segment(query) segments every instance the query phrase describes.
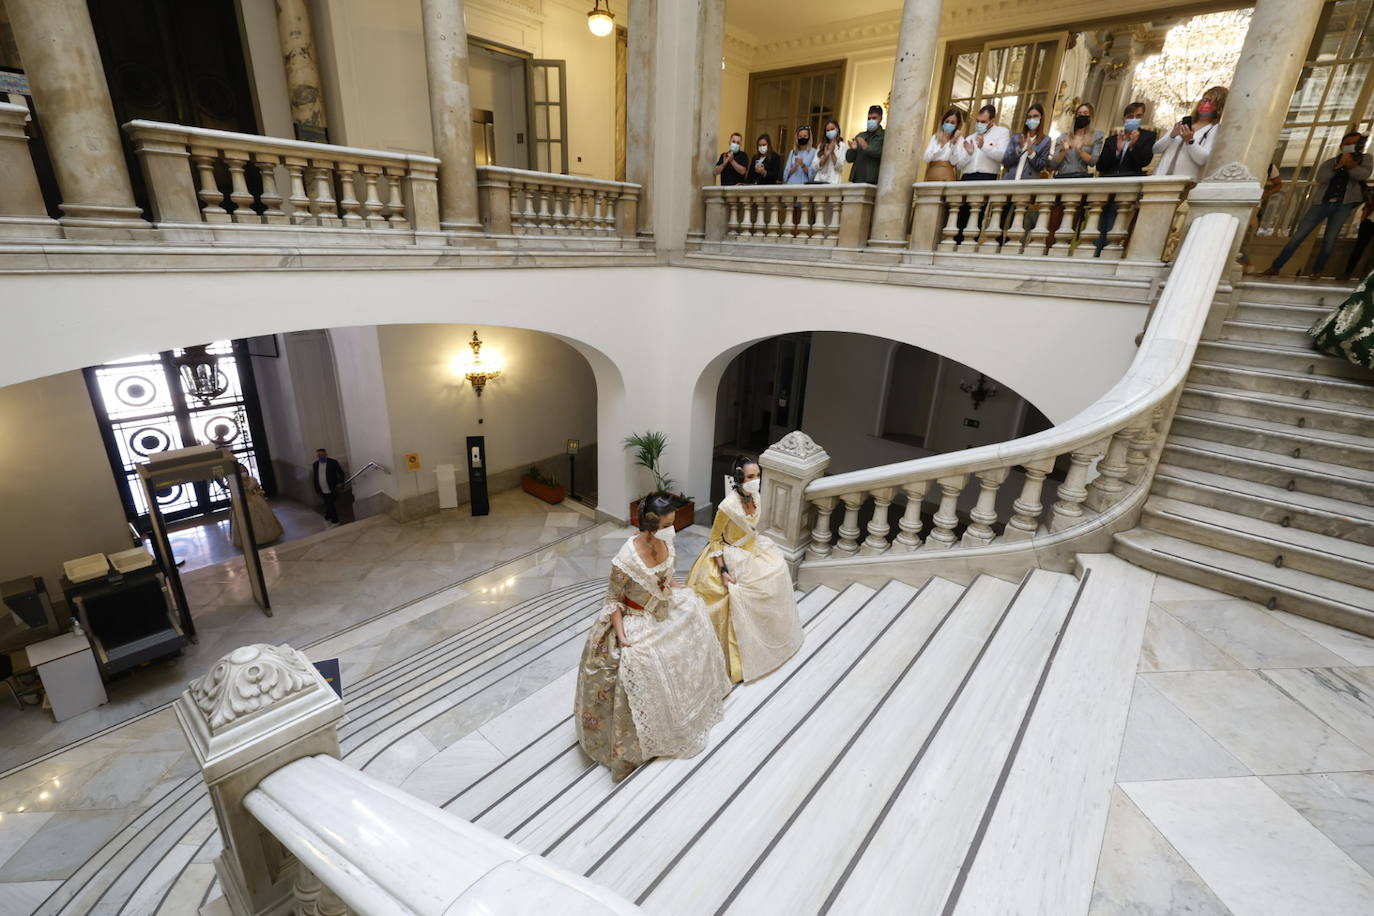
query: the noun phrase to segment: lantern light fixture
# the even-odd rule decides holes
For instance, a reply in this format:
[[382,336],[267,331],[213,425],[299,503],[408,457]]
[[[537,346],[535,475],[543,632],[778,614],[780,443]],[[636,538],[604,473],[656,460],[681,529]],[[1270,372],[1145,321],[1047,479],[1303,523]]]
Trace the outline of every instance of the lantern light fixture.
[[587,14],[589,31],[596,37],[605,37],[611,34],[614,29],[614,16],[609,7],[609,0],[594,0],[594,9]]
[[487,383],[501,377],[504,368],[499,354],[489,349],[485,361],[482,354],[483,343],[479,336],[475,329],[468,344],[472,352],[470,358],[456,357],[454,361],[454,370],[472,385],[478,397],[480,397]]
[[173,360],[178,370],[186,393],[198,399],[206,406],[226,392],[228,387],[228,380],[218,367],[217,357],[209,353],[207,345],[197,345],[184,348],[182,354]]

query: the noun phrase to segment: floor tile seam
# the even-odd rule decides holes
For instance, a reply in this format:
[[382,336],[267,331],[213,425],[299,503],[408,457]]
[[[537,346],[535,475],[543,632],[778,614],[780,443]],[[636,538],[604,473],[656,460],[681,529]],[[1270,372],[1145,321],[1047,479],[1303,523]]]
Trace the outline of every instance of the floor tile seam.
[[[1341,727],[1332,722],[1322,714],[1288,690],[1285,686],[1266,676],[1265,669],[1256,669],[1256,673],[1260,679],[1350,744],[1353,747],[1362,752],[1367,756],[1374,757],[1374,750],[1366,746],[1362,740],[1352,737]],[[1374,726],[1374,714],[1365,713],[1365,717],[1369,719],[1371,726]],[[1299,668],[1290,670],[1300,670],[1307,671],[1324,669]],[[1266,669],[1270,670],[1286,670],[1284,669]]]
[[[189,808],[180,814],[127,862],[120,869],[113,879],[109,882],[86,912],[94,911],[131,869],[147,856],[156,843],[174,829],[174,825],[193,810]],[[137,893],[152,872],[176,845],[181,845],[181,841],[194,827],[199,820],[197,816],[180,833],[170,846],[160,854],[150,863],[146,863],[146,869],[131,891],[119,905],[118,913],[122,913],[124,907]],[[75,895],[63,908],[68,909],[76,899]]]
[[[1116,783],[1113,788],[1119,788],[1124,799],[1148,825],[1160,842],[1166,846],[1168,851],[1173,853],[1179,862],[1183,863],[1196,880],[1211,894],[1212,898],[1220,902],[1226,909],[1228,914],[1233,912],[1220,893],[1209,884],[1194,864],[1173,842],[1164,831],[1130,795],[1125,787],[1131,783]],[[1260,778],[1252,774],[1248,776],[1212,777],[1210,778],[1234,780]],[[1094,877],[1094,891],[1097,882]],[[1190,780],[1172,780],[1176,781],[1192,781]]]
[[[1238,669],[1212,668],[1179,669],[1183,671],[1240,670],[1255,670],[1233,655],[1222,645],[1197,629],[1189,622],[1159,603],[1152,601],[1151,606],[1157,608],[1162,613],[1167,615],[1188,632],[1208,645],[1228,659],[1236,663]],[[1299,631],[1284,624],[1290,632],[1299,636],[1317,648],[1324,648]],[[1243,599],[1233,598],[1219,599],[1215,603],[1242,602],[1246,604],[1254,604]],[[1142,672],[1138,670],[1138,674],[1176,673],[1178,672],[1155,671]]]

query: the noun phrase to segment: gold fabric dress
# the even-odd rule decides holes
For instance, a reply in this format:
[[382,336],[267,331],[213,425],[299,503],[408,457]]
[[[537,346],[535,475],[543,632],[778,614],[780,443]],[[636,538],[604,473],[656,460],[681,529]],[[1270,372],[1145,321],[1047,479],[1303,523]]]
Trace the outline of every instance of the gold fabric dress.
[[[731,688],[710,623],[700,600],[692,590],[672,588],[676,555],[670,543],[667,559],[650,569],[639,556],[632,537],[614,557],[605,604],[588,635],[579,666],[574,713],[579,742],[588,756],[608,767],[617,782],[646,760],[660,756],[692,757],[705,748],[711,728],[722,718],[722,701]],[[610,614],[619,609],[628,646],[619,648]]]
[[[790,574],[780,550],[756,528],[760,517],[757,496],[753,514],[747,513],[739,495],[732,490],[720,503],[707,547],[694,564],[686,582],[706,603],[732,682],[751,681],[770,673],[790,658],[802,646],[803,632]],[[727,587],[715,558],[722,556],[736,583]]]
[[[259,546],[268,544],[280,538],[283,533],[283,528],[267,501],[265,494],[260,484],[254,477],[245,475],[242,480],[246,499],[246,508],[250,515],[255,540]],[[231,539],[234,546],[242,547],[241,535],[233,521],[231,512]]]

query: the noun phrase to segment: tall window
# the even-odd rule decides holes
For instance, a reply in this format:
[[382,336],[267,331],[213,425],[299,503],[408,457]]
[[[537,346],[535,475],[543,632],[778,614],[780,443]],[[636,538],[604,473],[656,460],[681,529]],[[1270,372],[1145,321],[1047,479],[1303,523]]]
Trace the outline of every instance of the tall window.
[[[149,514],[135,468],[157,453],[200,444],[215,444],[230,449],[271,494],[275,492],[275,481],[266,447],[260,408],[245,341],[222,340],[209,345],[208,352],[215,355],[224,393],[206,403],[186,392],[174,361],[184,350],[139,355],[86,369],[85,376],[105,445],[129,520],[138,523]],[[161,490],[157,495],[160,511],[169,520],[193,518],[228,506],[228,492],[215,483],[199,482]]]
[[[1290,234],[1314,193],[1315,173],[1321,162],[1336,155],[1343,134],[1352,129],[1369,133],[1374,110],[1371,98],[1374,82],[1370,79],[1374,56],[1374,0],[1337,0],[1326,4],[1288,111],[1273,161],[1278,166],[1285,183],[1282,192],[1273,196],[1260,221],[1266,233]],[[1350,232],[1358,221],[1351,221]]]
[[999,121],[1015,130],[1027,108],[1037,102],[1052,112],[1058,85],[1064,48],[1068,37],[1065,32],[1007,40],[999,40],[952,50],[946,62],[942,93],[945,103],[931,113],[935,120],[950,106],[958,107],[971,116],[986,103],[997,107]]
[[791,147],[796,129],[804,124],[810,126],[813,138],[820,136],[826,120],[837,119],[844,73],[844,61],[835,61],[811,66],[750,74],[749,111],[749,134],[746,138],[746,150],[753,150],[753,140],[763,132],[771,135],[775,149],[785,153]]

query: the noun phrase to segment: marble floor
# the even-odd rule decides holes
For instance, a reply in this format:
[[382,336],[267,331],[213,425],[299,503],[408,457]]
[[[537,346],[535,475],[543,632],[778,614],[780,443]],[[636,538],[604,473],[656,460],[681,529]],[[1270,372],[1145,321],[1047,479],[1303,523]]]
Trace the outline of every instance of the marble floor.
[[[184,561],[182,568],[184,572],[235,559],[240,555],[240,549],[234,546],[231,540],[229,515],[227,511],[208,519],[204,519],[169,530],[169,537],[175,557]],[[277,547],[324,531],[328,528],[320,511],[292,500],[278,499],[269,504],[283,528],[283,535],[270,546]]]

